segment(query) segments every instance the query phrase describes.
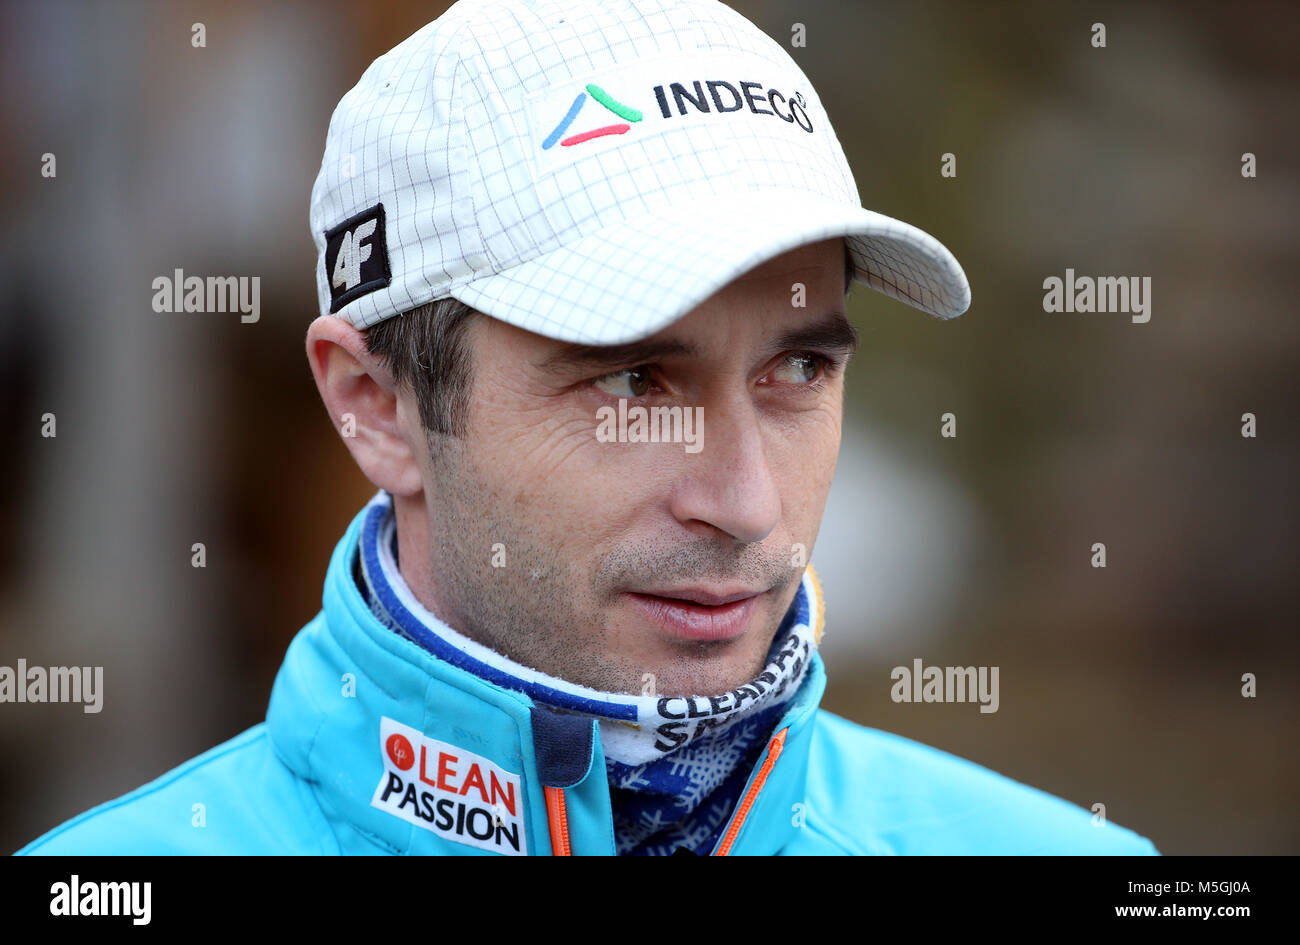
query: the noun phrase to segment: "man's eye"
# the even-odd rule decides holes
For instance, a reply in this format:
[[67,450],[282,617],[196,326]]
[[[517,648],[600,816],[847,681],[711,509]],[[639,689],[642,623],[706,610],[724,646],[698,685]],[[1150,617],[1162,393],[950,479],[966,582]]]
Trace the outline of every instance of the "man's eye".
[[616,397],[625,398],[641,397],[650,389],[651,383],[649,370],[643,367],[638,367],[616,371],[595,380],[594,385],[606,393]]
[[768,376],[776,383],[789,384],[808,384],[816,379],[825,360],[817,355],[802,353],[788,355]]

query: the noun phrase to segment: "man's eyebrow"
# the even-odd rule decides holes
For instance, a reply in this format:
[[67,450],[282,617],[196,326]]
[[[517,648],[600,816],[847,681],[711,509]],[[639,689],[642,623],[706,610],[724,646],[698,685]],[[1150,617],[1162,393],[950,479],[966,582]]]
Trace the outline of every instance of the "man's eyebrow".
[[[562,375],[603,369],[609,371],[654,362],[671,357],[688,358],[701,356],[698,347],[682,339],[667,338],[663,339],[648,339],[616,345],[569,344],[537,363],[538,370],[548,373]],[[763,347],[774,353],[787,350],[807,350],[836,352],[850,358],[858,347],[858,334],[842,312],[834,312],[819,321],[783,332]]]
[[698,349],[686,341],[671,338],[657,340],[647,339],[623,344],[603,346],[599,345],[570,344],[538,363],[537,368],[548,373],[564,374],[601,368],[629,367],[670,357],[698,357]]
[[841,353],[847,358],[852,357],[859,345],[859,334],[842,312],[834,312],[816,322],[786,331],[771,342],[770,347],[773,352],[806,349]]

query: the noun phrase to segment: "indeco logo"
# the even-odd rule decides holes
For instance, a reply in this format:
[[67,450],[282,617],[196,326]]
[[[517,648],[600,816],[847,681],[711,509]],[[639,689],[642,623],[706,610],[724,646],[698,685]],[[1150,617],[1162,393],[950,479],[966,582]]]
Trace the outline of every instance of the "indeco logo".
[[[630,123],[642,122],[642,113],[619,102],[599,86],[588,82],[584,92],[579,93],[570,106],[566,114],[542,142],[542,148],[547,151],[558,142],[561,147],[570,147],[602,136],[626,133],[631,127]],[[568,130],[584,107],[589,97],[625,121],[606,125],[565,137],[561,137]]]
[[[799,90],[803,76],[754,55],[685,54],[621,64],[581,76],[573,76],[529,94],[525,104],[535,170],[544,174],[575,161],[636,142],[646,142],[652,136],[695,125],[754,121],[759,137],[780,133],[782,128],[791,129],[799,141],[811,142],[820,124],[816,105]],[[649,152],[658,161],[665,156],[662,148]]]
[[767,88],[764,93],[764,83],[743,80],[733,83],[724,80],[716,79],[703,82],[696,80],[688,86],[678,82],[667,83],[667,92],[664,85],[658,85],[653,90],[663,118],[672,118],[674,113],[669,104],[669,97],[674,102],[677,116],[685,116],[691,112],[707,114],[711,112],[726,113],[747,110],[754,115],[771,115],[799,127],[807,133],[813,133],[814,128],[806,110],[806,102],[801,92],[795,92],[788,97],[775,88]]

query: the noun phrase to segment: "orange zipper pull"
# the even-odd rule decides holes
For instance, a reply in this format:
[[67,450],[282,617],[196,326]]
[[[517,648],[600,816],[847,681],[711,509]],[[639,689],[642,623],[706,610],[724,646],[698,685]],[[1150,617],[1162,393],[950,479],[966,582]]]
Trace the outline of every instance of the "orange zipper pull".
[[572,856],[567,817],[567,811],[563,788],[543,786],[546,803],[550,835],[554,856]]
[[769,744],[767,755],[754,780],[737,809],[732,821],[714,854],[718,856],[729,855],[730,850],[748,814],[763,786],[769,773],[782,751],[788,728],[782,728],[772,739]]

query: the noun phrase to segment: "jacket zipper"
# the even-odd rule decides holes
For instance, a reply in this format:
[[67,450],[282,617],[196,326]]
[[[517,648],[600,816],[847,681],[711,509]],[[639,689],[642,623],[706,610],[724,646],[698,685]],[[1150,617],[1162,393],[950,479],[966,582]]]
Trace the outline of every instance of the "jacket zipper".
[[553,855],[560,856],[572,856],[566,806],[563,788],[543,786],[548,816],[549,829]]
[[727,856],[749,812],[763,787],[769,773],[783,749],[784,741],[789,727],[780,730],[771,740],[767,755],[754,780],[741,802],[732,821],[714,853],[718,856]]

